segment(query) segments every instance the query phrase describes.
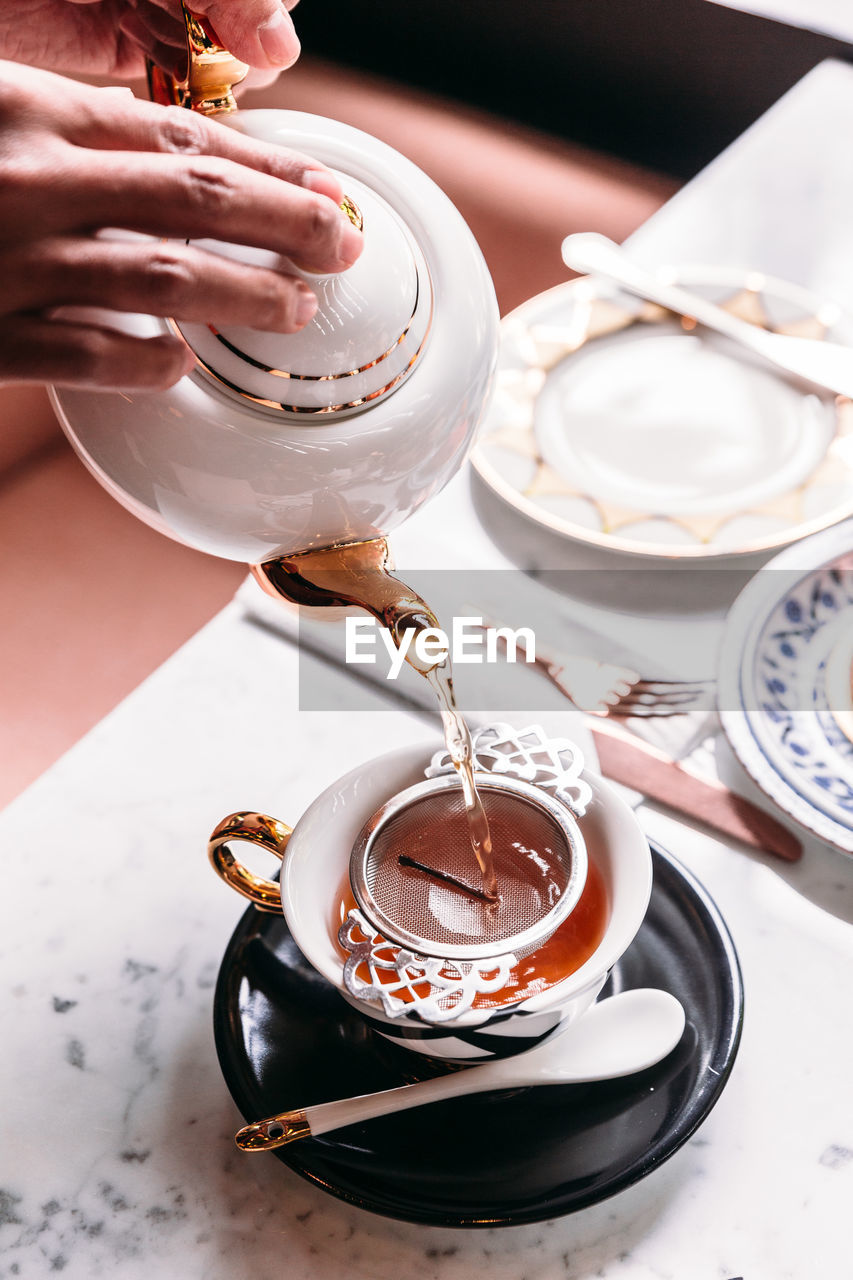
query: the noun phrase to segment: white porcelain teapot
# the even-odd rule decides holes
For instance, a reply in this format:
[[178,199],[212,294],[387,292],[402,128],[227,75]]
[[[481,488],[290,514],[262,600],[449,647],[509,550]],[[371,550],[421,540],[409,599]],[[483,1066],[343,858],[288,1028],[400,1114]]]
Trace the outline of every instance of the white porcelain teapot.
[[[446,483],[462,463],[486,404],[496,356],[498,312],[491,280],[476,243],[458,212],[435,184],[406,158],[360,130],[320,117],[284,110],[235,111],[230,89],[242,67],[188,14],[189,69],[182,85],[154,72],[153,96],[201,109],[253,137],[311,154],[338,172],[350,202],[345,211],[363,219],[365,250],[353,267],[337,276],[304,275],[319,297],[319,310],[303,331],[288,335],[175,322],[139,315],[109,316],[109,323],[143,337],[178,329],[198,357],[198,366],[169,391],[113,394],[58,388],[51,395],[63,428],[87,467],[120,502],[154,528],[196,549],[256,565],[323,546],[382,538]],[[216,250],[257,264],[276,265],[276,254],[218,244]]]

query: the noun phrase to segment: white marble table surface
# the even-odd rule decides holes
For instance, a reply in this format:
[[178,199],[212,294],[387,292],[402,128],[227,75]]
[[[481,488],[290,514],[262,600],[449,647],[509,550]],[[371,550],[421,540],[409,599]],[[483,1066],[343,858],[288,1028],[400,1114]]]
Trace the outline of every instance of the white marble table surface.
[[[207,868],[203,843],[214,822],[231,809],[255,806],[292,821],[321,787],[359,759],[433,734],[418,714],[378,702],[372,712],[346,712],[353,693],[349,676],[326,669],[341,704],[336,712],[297,712],[297,651],[279,637],[249,623],[236,603],[223,612],[0,817],[4,891],[0,897],[0,994],[4,1030],[0,1060],[0,1276],[189,1280],[323,1280],[339,1273],[360,1280],[593,1280],[847,1280],[851,1273],[848,1220],[853,1188],[853,1123],[849,1064],[853,1057],[849,988],[853,947],[853,862],[811,842],[795,867],[732,849],[643,806],[642,823],[697,873],[720,905],[740,954],[748,1002],[742,1047],[728,1087],[698,1134],[648,1179],[592,1209],[542,1225],[468,1232],[396,1223],[345,1205],[299,1179],[272,1157],[243,1157],[230,1141],[240,1119],[218,1072],[211,1025],[212,990],[220,957],[242,908]],[[820,68],[641,232],[635,243],[650,259],[727,258],[720,224],[731,224],[733,256],[748,258],[743,219],[752,225],[752,253],[778,240],[791,254],[768,247],[748,262],[822,287],[853,308],[853,236],[844,234],[853,204],[853,169],[842,143],[853,127],[853,70],[830,64]]]

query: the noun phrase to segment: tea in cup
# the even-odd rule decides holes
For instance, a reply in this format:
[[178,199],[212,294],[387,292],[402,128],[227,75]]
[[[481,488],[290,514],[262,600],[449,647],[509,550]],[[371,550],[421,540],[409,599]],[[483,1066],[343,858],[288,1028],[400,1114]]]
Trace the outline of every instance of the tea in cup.
[[[460,788],[435,755],[421,747],[393,753],[359,766],[319,795],[293,830],[265,815],[239,813],[222,820],[210,838],[210,856],[219,874],[262,910],[282,910],[299,949],[381,1035],[415,1051],[451,1061],[467,1062],[515,1053],[544,1039],[588,1009],[643,920],[651,888],[651,856],[632,811],[605,782],[584,768],[575,748],[566,769],[566,743],[549,742],[540,730],[492,726],[476,734],[477,783],[495,822],[502,888],[499,905],[485,901],[465,858]],[[280,884],[253,875],[236,860],[230,846],[240,840],[262,845],[283,860]],[[531,763],[550,751],[561,767],[549,771]],[[521,768],[508,744],[525,743]]]

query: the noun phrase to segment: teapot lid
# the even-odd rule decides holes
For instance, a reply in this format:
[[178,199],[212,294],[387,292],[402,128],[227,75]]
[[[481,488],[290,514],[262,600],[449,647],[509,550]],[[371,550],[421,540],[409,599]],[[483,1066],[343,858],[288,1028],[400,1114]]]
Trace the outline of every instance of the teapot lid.
[[234,325],[220,329],[196,323],[174,322],[200,362],[198,376],[213,379],[226,394],[250,400],[259,408],[286,414],[348,416],[392,394],[411,373],[427,341],[433,309],[432,285],[424,255],[399,216],[380,195],[353,177],[340,173],[347,196],[343,210],[364,229],[364,252],[344,273],[321,275],[303,270],[287,259],[268,251],[210,241],[198,242],[200,246],[240,261],[284,271],[302,278],[317,295],[319,306],[311,321],[296,334],[277,334]]

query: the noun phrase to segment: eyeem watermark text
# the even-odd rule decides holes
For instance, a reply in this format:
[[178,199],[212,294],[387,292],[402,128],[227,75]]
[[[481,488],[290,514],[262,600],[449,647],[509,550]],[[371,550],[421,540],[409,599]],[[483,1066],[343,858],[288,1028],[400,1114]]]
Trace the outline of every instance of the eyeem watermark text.
[[411,648],[421,665],[439,664],[449,655],[453,665],[504,661],[512,663],[522,660],[528,663],[535,663],[535,634],[530,627],[517,628],[485,626],[482,617],[454,617],[450,634],[441,628],[410,629],[403,633],[398,648],[389,629],[379,626],[375,619],[347,617],[345,623],[345,663],[350,664],[375,664],[381,643],[390,660],[386,679],[397,679]]

